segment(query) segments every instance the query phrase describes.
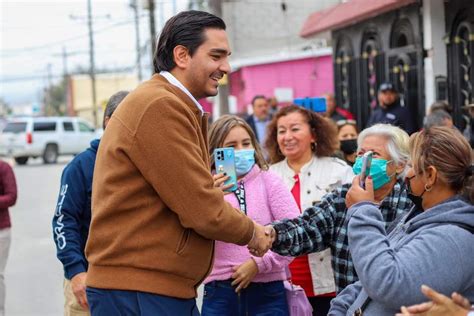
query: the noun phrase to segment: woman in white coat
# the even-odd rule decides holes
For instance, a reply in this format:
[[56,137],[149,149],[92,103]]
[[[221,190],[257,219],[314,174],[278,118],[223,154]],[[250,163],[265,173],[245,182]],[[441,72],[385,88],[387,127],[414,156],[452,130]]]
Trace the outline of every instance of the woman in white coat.
[[[337,158],[331,157],[338,148],[337,129],[333,123],[320,115],[295,105],[281,108],[274,116],[268,127],[266,145],[272,164],[270,169],[280,175],[285,183],[291,191],[300,209],[304,210],[319,202],[324,195],[341,185],[352,181],[354,175],[352,169],[343,161]],[[331,252],[329,248],[324,251],[298,257],[289,265],[293,282],[303,287],[313,307],[313,315],[327,315],[331,300],[335,295],[336,290],[333,270],[331,264]]]

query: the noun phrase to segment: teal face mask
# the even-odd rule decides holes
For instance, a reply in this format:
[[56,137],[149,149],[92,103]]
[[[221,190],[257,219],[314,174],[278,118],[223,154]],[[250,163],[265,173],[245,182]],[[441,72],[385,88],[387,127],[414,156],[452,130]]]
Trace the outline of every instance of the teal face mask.
[[253,149],[249,149],[245,150],[236,150],[235,153],[235,161],[236,173],[238,177],[242,176],[246,174],[251,170],[255,163],[255,150]]
[[[388,183],[393,175],[389,176],[386,172],[387,165],[390,161],[383,159],[377,158],[373,158],[372,161],[369,175],[372,177],[373,182],[374,190],[376,190]],[[355,163],[353,167],[353,171],[356,175],[360,175],[362,167],[362,157],[357,157]]]

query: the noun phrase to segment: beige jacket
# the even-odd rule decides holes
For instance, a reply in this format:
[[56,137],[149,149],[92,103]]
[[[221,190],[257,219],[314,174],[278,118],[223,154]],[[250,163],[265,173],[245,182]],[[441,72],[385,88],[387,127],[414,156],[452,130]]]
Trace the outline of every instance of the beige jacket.
[[[323,196],[342,184],[351,183],[354,176],[351,168],[343,161],[337,158],[329,157],[313,157],[310,162],[303,166],[299,175],[300,181],[300,198],[302,211],[312,206],[320,201]],[[317,295],[334,292],[336,290],[333,270],[331,260],[332,260],[330,248],[323,251],[309,254],[308,259],[313,285],[313,292]],[[295,173],[289,166],[286,159],[271,166],[271,170],[277,173],[283,180],[291,191],[295,183],[294,177]]]

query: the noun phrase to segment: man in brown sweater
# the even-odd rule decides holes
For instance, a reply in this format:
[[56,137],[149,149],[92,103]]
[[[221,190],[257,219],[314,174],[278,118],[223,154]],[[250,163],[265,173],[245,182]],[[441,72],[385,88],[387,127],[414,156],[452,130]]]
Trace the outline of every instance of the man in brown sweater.
[[154,57],[155,75],[139,86],[124,99],[107,126],[98,151],[93,179],[92,208],[92,219],[86,253],[89,264],[87,279],[87,297],[92,315],[199,315],[195,301],[197,288],[212,268],[214,239],[247,246],[255,253],[268,249],[272,243],[265,229],[225,202],[222,191],[214,185],[210,172],[207,137],[207,115],[196,100],[217,94],[218,82],[230,69],[228,58],[230,51],[223,21],[212,14],[196,11],[188,11],[178,14],[169,20],[162,31]]

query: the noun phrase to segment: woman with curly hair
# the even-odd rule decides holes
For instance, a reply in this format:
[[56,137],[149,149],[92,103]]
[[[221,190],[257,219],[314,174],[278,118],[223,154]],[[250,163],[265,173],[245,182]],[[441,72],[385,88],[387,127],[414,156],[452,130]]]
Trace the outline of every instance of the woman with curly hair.
[[[300,209],[304,210],[319,202],[324,195],[343,184],[351,182],[354,175],[351,168],[343,161],[337,158],[331,157],[338,148],[337,129],[332,122],[318,114],[295,105],[291,105],[278,110],[268,127],[266,145],[272,164],[270,169],[280,175],[287,186],[291,191]],[[313,315],[326,315],[330,305],[330,301],[335,295],[336,290],[333,271],[331,264],[331,252],[329,248],[323,251],[297,257],[290,265],[293,283],[303,287],[313,307]]]

